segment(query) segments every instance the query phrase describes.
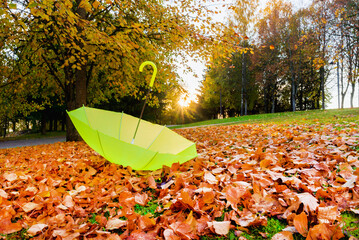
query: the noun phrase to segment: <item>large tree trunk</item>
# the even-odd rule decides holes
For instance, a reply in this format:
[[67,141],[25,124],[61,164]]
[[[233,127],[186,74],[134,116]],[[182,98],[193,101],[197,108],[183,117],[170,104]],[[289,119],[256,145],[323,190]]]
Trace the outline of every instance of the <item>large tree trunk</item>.
[[[76,70],[75,75],[74,85],[74,89],[72,88],[72,84],[67,87],[68,94],[67,101],[67,107],[68,111],[70,111],[86,105],[87,95],[87,71],[86,66],[82,66],[81,70]],[[82,140],[76,129],[72,123],[68,115],[67,114],[66,123],[66,141],[78,141]]]
[[[70,111],[83,106],[86,105],[87,95],[87,63],[81,65],[81,69],[76,69],[74,75],[74,84],[68,84],[66,91],[68,92],[67,99],[67,107],[68,111]],[[66,122],[66,141],[77,141],[82,140],[76,129],[67,115]],[[86,19],[86,12],[84,8],[78,7],[77,12],[82,19]],[[83,27],[79,25],[77,28],[79,34],[81,34],[83,30]],[[82,49],[83,46],[82,41],[79,41],[78,44]],[[77,0],[78,5],[80,5],[81,0]],[[70,76],[70,74],[67,75]]]
[[246,83],[246,56],[244,52],[242,54],[242,76],[241,93],[241,116],[246,115],[247,115],[247,110],[246,112],[247,106],[244,107],[244,104],[247,105],[245,89]]

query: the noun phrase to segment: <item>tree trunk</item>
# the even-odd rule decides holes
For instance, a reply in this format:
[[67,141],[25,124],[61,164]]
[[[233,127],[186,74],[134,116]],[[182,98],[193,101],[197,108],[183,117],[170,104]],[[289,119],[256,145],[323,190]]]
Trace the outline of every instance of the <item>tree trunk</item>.
[[16,132],[16,121],[14,121],[16,120],[12,121],[12,123],[13,127],[12,125],[13,132]]
[[40,130],[42,135],[46,134],[46,115],[44,111],[42,111],[41,114],[41,128]]
[[54,121],[53,126],[54,124],[54,131],[58,131],[58,122],[56,117],[53,121]]
[[351,84],[352,88],[350,100],[351,108],[355,107],[354,106],[354,102],[352,101],[354,101],[354,97],[355,85],[355,81],[352,81]]
[[322,109],[325,110],[325,89],[324,85],[325,83],[324,79],[325,81],[324,70],[324,66],[320,67],[320,74],[321,86],[322,102]]
[[[67,107],[68,111],[70,111],[80,107],[86,105],[87,95],[87,63],[83,63],[80,70],[76,68],[74,75],[74,84],[68,84],[66,89],[67,93]],[[66,141],[78,141],[82,140],[76,129],[72,123],[68,115],[66,117]],[[86,19],[86,11],[84,8],[78,7],[77,12],[82,19]],[[78,24],[77,29],[80,35],[83,31],[83,27]],[[84,46],[80,40],[77,45],[82,48]],[[81,0],[77,0],[78,5],[80,5]],[[71,74],[66,74],[69,76]]]
[[49,119],[49,130],[50,132],[53,131],[53,120],[51,119]]
[[[242,54],[242,75],[241,98],[241,116],[246,115],[247,115],[247,110],[246,112],[247,107],[246,105],[247,105],[245,89],[246,83],[246,56],[244,52]],[[245,107],[244,105],[245,104]]]

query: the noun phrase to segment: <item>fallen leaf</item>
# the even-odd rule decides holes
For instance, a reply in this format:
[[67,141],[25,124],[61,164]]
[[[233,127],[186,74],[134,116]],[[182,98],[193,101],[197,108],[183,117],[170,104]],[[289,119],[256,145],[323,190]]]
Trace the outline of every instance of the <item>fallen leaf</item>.
[[336,225],[330,225],[325,223],[321,223],[319,224],[314,226],[313,228],[309,229],[307,240],[320,240],[324,239],[333,240],[338,240],[344,237],[345,237],[340,226]]
[[30,236],[34,236],[43,231],[44,227],[45,228],[49,226],[46,224],[34,224],[36,225],[32,225],[27,231],[27,232]]
[[318,201],[314,196],[309,193],[306,192],[304,193],[297,194],[298,197],[300,202],[303,203],[305,211],[309,214],[309,212],[315,212],[318,206],[319,206]]
[[108,230],[111,230],[118,229],[122,227],[127,225],[127,221],[126,220],[122,220],[117,218],[113,218],[108,220],[105,228]]
[[1,211],[0,209],[0,234],[9,234],[20,231],[22,228],[21,223],[19,222],[14,223],[10,220],[12,220],[12,214],[8,211],[6,209],[2,209]]
[[41,209],[42,207],[41,205],[36,203],[31,202],[24,204],[22,207],[22,208],[26,213],[36,209],[37,210]]
[[211,221],[213,222],[208,222],[208,226],[214,228],[216,234],[223,235],[227,235],[229,231],[230,227],[230,221],[224,221],[220,222],[216,221]]
[[7,181],[11,182],[16,180],[17,179],[17,175],[14,173],[7,173],[7,172],[3,174],[3,176]]
[[70,195],[66,195],[64,198],[63,203],[63,205],[67,207],[68,208],[73,208],[75,206],[75,202],[74,202],[72,197]]
[[210,172],[206,172],[204,175],[204,180],[208,182],[210,184],[217,184],[218,182],[218,181],[215,176],[211,173]]
[[148,195],[146,193],[140,194],[141,193],[136,193],[135,196],[135,203],[141,205],[141,206],[145,206],[147,204],[148,200]]
[[293,220],[293,223],[298,232],[303,236],[306,237],[308,233],[308,221],[307,216],[304,211],[300,214],[295,216]]
[[165,240],[181,240],[181,238],[175,234],[173,230],[171,229],[165,229],[163,233]]
[[273,240],[293,240],[294,238],[293,239],[293,234],[291,232],[287,231],[284,231],[277,233],[270,239]]
[[340,213],[337,206],[330,206],[326,207],[318,207],[318,216],[317,216],[319,223],[325,223],[334,224],[335,221],[339,219],[340,215]]
[[0,197],[7,199],[8,198],[8,194],[2,189],[0,189]]

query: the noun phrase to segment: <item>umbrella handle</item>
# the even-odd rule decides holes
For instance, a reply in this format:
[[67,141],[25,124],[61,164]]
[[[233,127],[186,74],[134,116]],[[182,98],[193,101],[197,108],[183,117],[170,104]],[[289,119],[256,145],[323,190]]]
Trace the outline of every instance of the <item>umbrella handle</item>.
[[142,72],[144,67],[144,66],[149,65],[151,65],[153,69],[153,73],[151,78],[150,85],[148,86],[152,87],[154,83],[155,78],[157,73],[157,68],[155,64],[153,62],[149,61],[147,61],[143,62],[140,66],[139,71]]
[[153,62],[149,61],[144,61],[140,66],[139,71],[142,72],[145,65],[151,65],[153,69],[153,72],[150,84],[150,88],[148,90],[147,95],[146,93],[144,104],[141,112],[140,117],[137,124],[131,144],[133,144],[139,127],[140,122],[142,118],[145,106],[146,106],[147,98],[150,92],[154,82],[157,72],[157,68],[155,64]]

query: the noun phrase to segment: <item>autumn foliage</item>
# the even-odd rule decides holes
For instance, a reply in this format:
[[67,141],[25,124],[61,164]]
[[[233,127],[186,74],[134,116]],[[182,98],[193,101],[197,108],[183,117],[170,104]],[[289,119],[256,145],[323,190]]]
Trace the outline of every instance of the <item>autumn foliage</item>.
[[[226,235],[231,229],[238,237],[243,232],[248,232],[250,227],[266,225],[269,218],[283,219],[287,223],[287,227],[272,239],[293,239],[293,233],[299,233],[307,239],[339,239],[344,237],[341,225],[341,211],[359,212],[359,187],[357,181],[359,175],[358,146],[359,133],[357,123],[320,125],[243,125],[199,128],[176,130],[181,134],[197,143],[199,157],[182,165],[175,164],[153,172],[134,171],[128,168],[110,163],[97,154],[83,142],[71,142],[21,148],[0,150],[0,233],[4,235],[27,229],[27,234],[39,239],[198,239],[204,235]],[[152,211],[143,211],[150,206],[156,206]]]

